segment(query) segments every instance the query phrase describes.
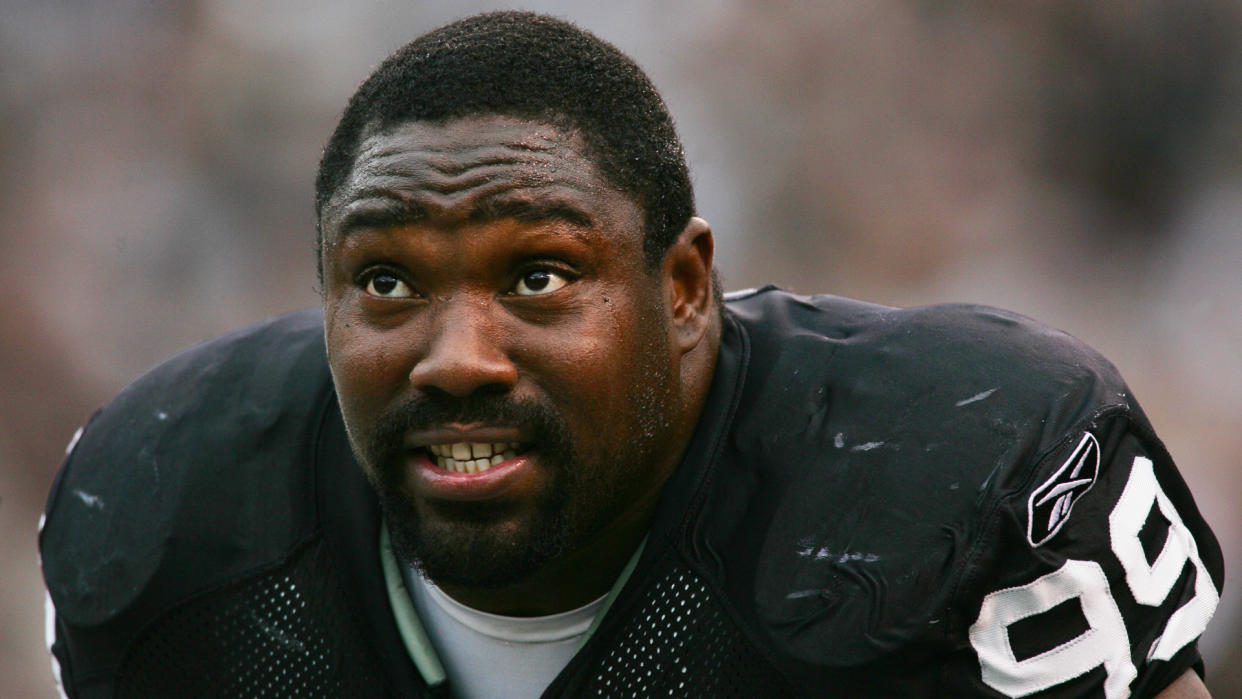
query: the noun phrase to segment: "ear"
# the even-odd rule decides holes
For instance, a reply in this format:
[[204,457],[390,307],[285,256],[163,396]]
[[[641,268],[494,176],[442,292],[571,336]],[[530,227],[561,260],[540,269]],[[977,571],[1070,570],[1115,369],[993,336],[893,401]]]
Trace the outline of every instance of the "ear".
[[714,303],[713,288],[713,267],[714,241],[708,222],[693,216],[667,252],[663,262],[663,275],[674,343],[683,354],[695,348],[705,335],[711,324]]

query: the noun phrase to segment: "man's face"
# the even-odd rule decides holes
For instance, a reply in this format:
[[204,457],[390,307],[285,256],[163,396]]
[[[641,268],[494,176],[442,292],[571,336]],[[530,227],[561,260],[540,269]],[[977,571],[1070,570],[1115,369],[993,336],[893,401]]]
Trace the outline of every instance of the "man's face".
[[323,211],[324,308],[330,364],[353,449],[378,492],[397,550],[441,583],[490,586],[519,580],[552,558],[588,545],[609,528],[651,506],[671,467],[671,419],[677,401],[678,375],[660,269],[649,269],[642,256],[643,212],[635,202],[608,184],[585,154],[579,138],[551,126],[492,116],[459,119],[443,124],[414,123],[364,138],[351,175]]

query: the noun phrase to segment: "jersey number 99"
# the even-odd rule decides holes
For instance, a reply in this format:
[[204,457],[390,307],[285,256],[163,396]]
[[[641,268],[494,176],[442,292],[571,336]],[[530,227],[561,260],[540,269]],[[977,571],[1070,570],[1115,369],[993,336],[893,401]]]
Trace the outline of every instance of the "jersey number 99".
[[[1021,697],[1061,684],[1102,665],[1107,675],[1103,689],[1108,699],[1128,696],[1130,683],[1137,677],[1126,622],[1115,600],[1103,569],[1097,562],[1069,559],[1057,570],[1022,586],[994,591],[984,598],[978,618],[969,630],[969,639],[979,658],[984,683],[1007,696]],[[1123,491],[1108,519],[1111,550],[1124,569],[1126,584],[1135,601],[1149,608],[1163,605],[1188,563],[1194,566],[1194,596],[1170,615],[1161,632],[1143,655],[1148,660],[1167,660],[1203,632],[1220,598],[1202,561],[1192,535],[1157,482],[1150,459],[1137,456]],[[1077,597],[1088,628],[1078,636],[1038,655],[1018,660],[1009,637],[1010,625],[1042,613]],[[1139,535],[1154,505],[1170,524],[1162,550],[1150,564]]]

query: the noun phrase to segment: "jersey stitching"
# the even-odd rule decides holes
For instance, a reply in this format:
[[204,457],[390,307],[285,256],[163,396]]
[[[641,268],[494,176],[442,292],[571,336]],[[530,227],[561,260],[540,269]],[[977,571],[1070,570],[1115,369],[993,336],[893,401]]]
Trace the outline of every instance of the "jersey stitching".
[[[1072,458],[1082,450],[1089,456],[1092,444],[1095,452],[1095,463],[1089,483],[1070,501],[1069,508],[1071,512],[1074,505],[1093,488],[1098,480],[1099,472],[1102,466],[1102,449],[1094,433],[1090,430],[1084,430],[1078,440],[1078,444],[1069,454],[1064,462],[1038,486],[1030,490],[1027,499],[1027,542],[1034,549],[1052,540],[1069,520],[1070,512],[1063,515],[1037,543],[1034,536],[1035,514],[1037,503],[1035,497],[1043,489],[1055,490],[1054,482],[1062,479],[1063,474],[1070,468]],[[1061,441],[1062,446],[1072,443],[1073,439]],[[1061,451],[1059,448],[1052,451],[1049,455]],[[1069,492],[1077,490],[1076,484]],[[1046,456],[1037,463],[1042,463]]]
[[[1029,661],[1047,656],[1063,649],[1071,648],[1085,642],[1093,636],[1091,632],[1096,630],[1092,626],[1088,632],[1084,632],[1076,637],[1042,652],[1019,661],[1013,651],[1012,644],[1008,645],[1006,649],[1010,659],[1016,663]],[[1114,598],[1110,594],[1105,596],[1118,617],[1124,620],[1122,613]],[[987,594],[990,595],[1008,592],[1025,587],[1031,583],[998,589]],[[1067,681],[1078,678],[1103,664],[1103,660],[1100,665],[1094,666],[1066,680]],[[1081,604],[1081,594],[1072,599],[1079,599]],[[1054,572],[1061,571],[1063,567]]]

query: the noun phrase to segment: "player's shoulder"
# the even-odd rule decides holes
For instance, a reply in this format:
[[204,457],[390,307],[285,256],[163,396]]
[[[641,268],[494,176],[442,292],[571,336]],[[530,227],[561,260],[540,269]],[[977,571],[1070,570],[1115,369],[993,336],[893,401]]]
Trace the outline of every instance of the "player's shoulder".
[[[998,444],[1021,443],[1030,455],[1052,450],[1069,432],[1110,411],[1130,411],[1133,397],[1115,367],[1097,351],[1070,335],[1016,313],[981,305],[951,304],[906,309],[883,306],[832,296],[797,296],[770,287],[733,297],[728,310],[750,344],[744,404],[758,406],[748,414],[761,431],[824,429],[837,448],[884,443],[885,447],[924,450],[951,442],[982,456]],[[972,459],[983,478],[991,472],[991,458]],[[910,476],[936,479],[945,474],[932,467]],[[789,421],[790,414],[806,413],[807,422]],[[915,486],[912,497],[924,493]],[[887,465],[907,462],[888,459]]]
[[97,623],[127,607],[159,573],[209,581],[213,577],[281,554],[303,518],[300,493],[307,491],[307,476],[296,467],[310,462],[315,422],[332,395],[319,311],[309,310],[280,316],[186,349],[138,378],[97,414],[75,439],[49,495],[45,524],[40,539],[46,582],[61,618],[80,623]]
[[1104,389],[1119,392],[1123,383],[1115,367],[1097,351],[1071,335],[1014,312],[979,304],[953,303],[911,308],[897,308],[829,295],[801,296],[771,286],[726,295],[726,306],[761,351],[765,348],[777,349],[783,354],[793,353],[798,361],[811,364],[828,362],[847,365],[850,373],[879,371],[892,375],[890,380],[947,385],[962,377],[996,375],[1022,383],[1028,394],[1042,399],[1047,395],[1056,395],[1062,384],[1090,381]]
[[[748,478],[771,489],[756,500],[777,504],[763,516],[768,531],[757,569],[755,600],[762,623],[798,659],[835,667],[856,667],[922,649],[958,666],[956,692],[1027,693],[1056,686],[1072,693],[1104,680],[1113,694],[1129,684],[1138,694],[1159,686],[1194,662],[1194,640],[1213,610],[1220,581],[1220,551],[1159,439],[1111,362],[1075,338],[1017,314],[983,306],[949,305],[900,310],[832,297],[799,297],[769,289],[730,301],[730,315],[749,340],[751,351],[733,442],[745,453],[736,464],[763,464],[764,472]],[[1067,662],[1087,636],[1070,622],[1061,630],[1062,601],[1080,596],[1089,631],[1104,629],[1109,640],[1080,653],[1082,663]],[[1167,560],[1158,584],[1145,582],[1155,574],[1140,537],[1152,521],[1168,522]],[[1033,624],[1047,633],[1028,634]]]
[[320,311],[310,309],[277,316],[201,343],[172,356],[133,381],[93,417],[74,442],[63,478],[77,478],[102,467],[115,474],[119,469],[132,470],[144,468],[155,454],[202,459],[241,447],[246,439],[259,439],[283,419],[306,409],[315,396],[323,392],[328,376]]

